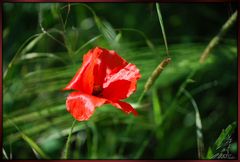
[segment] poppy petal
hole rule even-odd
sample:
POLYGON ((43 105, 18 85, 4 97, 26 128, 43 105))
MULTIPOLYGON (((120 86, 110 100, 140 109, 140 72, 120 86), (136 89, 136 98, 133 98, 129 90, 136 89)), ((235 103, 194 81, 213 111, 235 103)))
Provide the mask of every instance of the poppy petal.
POLYGON ((89 95, 79 92, 73 92, 67 97, 66 104, 67 110, 71 113, 74 118, 79 121, 88 120, 92 115, 96 107, 98 107, 102 105, 106 102, 106 99, 101 98, 89 95))
POLYGON ((65 90, 70 90, 72 89, 81 91, 88 94, 91 94, 93 89, 94 79, 93 71, 94 69, 95 57, 93 54, 91 49, 85 56, 84 54, 84 60, 82 65, 77 72, 73 78, 64 89, 65 90))
POLYGON ((117 68, 126 66, 127 64, 127 62, 122 58, 114 51, 113 50, 109 50, 98 47, 95 47, 93 53, 95 54, 96 60, 94 68, 94 76, 95 76, 94 80, 94 84, 97 85, 103 86, 103 83, 106 76, 110 74, 113 70, 117 68))
POLYGON ((122 58, 114 51, 113 50, 109 50, 98 47, 88 51, 88 53, 84 55, 83 62, 82 66, 79 69, 73 78, 69 83, 64 90, 70 90, 72 89, 81 91, 88 94, 91 94, 93 89, 93 85, 98 85, 102 87, 106 75, 110 74, 113 70, 117 68, 126 66, 127 62, 122 58))
POLYGON ((110 100, 114 100, 115 101, 127 98, 128 97, 136 90, 136 85, 137 81, 141 76, 139 72, 139 69, 133 64, 128 63, 125 67, 117 70, 119 71, 113 71, 113 73, 112 73, 105 78, 106 80, 103 85, 103 91, 102 93, 104 97, 110 100))
POLYGON ((120 109, 126 113, 129 114, 129 113, 133 113, 135 116, 138 115, 137 111, 129 104, 125 102, 119 101, 115 102, 109 101, 112 105, 120 109))

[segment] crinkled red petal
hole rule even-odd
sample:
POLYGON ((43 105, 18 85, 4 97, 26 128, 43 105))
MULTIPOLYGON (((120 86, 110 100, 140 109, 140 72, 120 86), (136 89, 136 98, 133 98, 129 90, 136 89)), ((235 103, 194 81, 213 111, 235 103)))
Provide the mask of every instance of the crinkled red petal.
POLYGON ((113 70, 117 68, 126 66, 127 64, 127 62, 122 58, 114 51, 110 50, 108 50, 98 47, 96 47, 93 52, 96 56, 96 60, 94 68, 94 83, 95 85, 99 85, 102 87, 106 76, 110 74, 113 70))
POLYGON ((103 91, 102 93, 104 97, 110 100, 114 100, 115 101, 127 98, 136 90, 136 87, 137 81, 141 76, 139 72, 139 69, 133 64, 128 63, 125 67, 124 67, 115 71, 113 69, 113 72, 106 77, 103 86, 103 91))
POLYGON ((100 106, 104 104, 106 101, 106 99, 97 97, 82 93, 83 92, 73 92, 67 97, 66 104, 67 110, 71 113, 74 118, 79 121, 87 120, 91 117, 94 112, 95 108, 100 106))
POLYGON ((92 93, 93 87, 94 85, 98 85, 102 87, 104 82, 105 77, 109 74, 115 69, 126 66, 127 62, 122 58, 114 51, 110 50, 108 50, 98 47, 96 47, 88 52, 88 53, 84 55, 83 61, 82 65, 73 78, 64 90, 68 90, 72 89, 81 91, 85 93, 90 94, 92 93))
POLYGON ((125 113, 130 114, 128 113, 133 113, 135 116, 138 115, 137 111, 129 104, 125 102, 119 101, 114 102, 112 101, 108 101, 109 103, 125 112, 125 113))
POLYGON ((73 78, 64 89, 65 90, 69 90, 73 89, 74 90, 78 90, 87 94, 91 94, 93 89, 94 80, 94 76, 93 73, 95 60, 96 60, 94 55, 92 54, 92 50, 91 50, 84 56, 84 60, 82 65, 77 72, 73 78))

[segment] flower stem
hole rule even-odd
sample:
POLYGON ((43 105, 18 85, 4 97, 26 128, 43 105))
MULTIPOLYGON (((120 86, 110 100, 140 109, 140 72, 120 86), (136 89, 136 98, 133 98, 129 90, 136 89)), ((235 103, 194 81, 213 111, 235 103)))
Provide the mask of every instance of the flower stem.
POLYGON ((145 94, 145 91, 143 91, 137 101, 138 104, 140 104, 145 94))
POLYGON ((72 134, 72 132, 74 128, 75 124, 77 120, 74 120, 72 124, 71 129, 68 136, 65 149, 64 158, 65 159, 67 159, 69 155, 69 148, 72 134))

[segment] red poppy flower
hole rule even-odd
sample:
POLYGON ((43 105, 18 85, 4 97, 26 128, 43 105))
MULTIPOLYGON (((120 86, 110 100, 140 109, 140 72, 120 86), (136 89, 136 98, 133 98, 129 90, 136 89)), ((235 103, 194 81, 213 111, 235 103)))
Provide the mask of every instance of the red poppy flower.
POLYGON ((94 112, 95 108, 100 106, 104 104, 111 104, 127 113, 132 113, 137 116, 137 111, 133 109, 131 105, 125 102, 119 101, 129 97, 136 89, 136 85, 137 81, 141 76, 137 67, 133 64, 129 63, 118 55, 115 51, 96 47, 96 48, 89 50, 87 54, 84 55, 82 65, 77 72, 73 78, 64 90, 76 90, 67 97, 66 104, 67 110, 71 113, 73 117, 79 121, 87 120, 91 117, 94 112))

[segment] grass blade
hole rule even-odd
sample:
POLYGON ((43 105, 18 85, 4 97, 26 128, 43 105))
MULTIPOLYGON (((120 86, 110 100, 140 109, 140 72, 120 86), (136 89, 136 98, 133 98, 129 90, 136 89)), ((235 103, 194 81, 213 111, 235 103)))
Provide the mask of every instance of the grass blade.
POLYGON ((94 37, 89 40, 80 47, 74 52, 74 56, 75 55, 81 52, 81 50, 87 46, 88 45, 92 43, 102 37, 102 35, 98 35, 94 37))
MULTIPOLYGON (((52 39, 61 45, 65 48, 67 48, 64 43, 63 43, 59 40, 55 38, 51 33, 50 35, 50 32, 45 29, 43 25, 43 13, 41 5, 39 6, 38 21, 39 25, 43 34, 45 34, 52 39)), ((64 36, 62 33, 60 34, 63 36, 64 36)))
POLYGON ((152 97, 153 109, 154 115, 153 113, 154 117, 155 123, 157 125, 161 124, 162 118, 161 107, 158 97, 157 90, 154 88, 152 91, 152 97))
POLYGON ((164 27, 161 13, 160 8, 160 7, 159 3, 156 3, 156 7, 159 21, 163 36, 165 46, 167 55, 169 54, 167 41, 164 27))
POLYGON ((26 141, 36 154, 40 156, 41 158, 45 159, 49 159, 49 158, 37 144, 30 138, 24 134, 22 132, 22 138, 26 141))
POLYGON ((142 155, 146 149, 148 145, 153 137, 155 132, 153 131, 151 131, 147 136, 143 142, 142 143, 134 157, 134 159, 139 159, 142 155))
POLYGON ((141 146, 134 157, 134 159, 139 159, 145 150, 150 141, 149 139, 145 139, 142 144, 141 146))
POLYGON ((8 73, 11 69, 16 60, 23 54, 27 52, 32 49, 43 36, 45 34, 40 33, 42 34, 36 34, 28 38, 22 45, 18 50, 16 54, 15 54, 13 58, 9 64, 3 75, 3 81, 6 78, 8 73))
POLYGON ((2 150, 4 158, 6 158, 8 160, 9 159, 6 152, 4 148, 2 148, 2 150))
POLYGON ((23 61, 33 59, 45 57, 50 58, 61 61, 61 62, 66 63, 62 58, 52 53, 46 53, 32 52, 33 53, 28 53, 24 55, 20 58, 20 61, 23 61))
MULTIPOLYGON (((140 103, 143 98, 145 94, 152 86, 156 80, 163 70, 165 66, 167 66, 171 60, 171 58, 167 58, 165 59, 161 62, 160 63, 154 70, 148 79, 144 87, 144 89, 138 100, 138 103, 140 103)), ((167 56, 169 54, 168 49, 167 41, 165 32, 163 24, 162 15, 161 17, 160 7, 158 3, 156 3, 156 7, 158 15, 158 17, 161 28, 164 40, 167 56)))
POLYGON ((198 107, 196 103, 196 102, 192 96, 188 91, 184 89, 183 92, 190 100, 192 104, 195 111, 195 119, 196 127, 197 141, 198 153, 198 157, 199 159, 203 159, 204 157, 204 144, 203 139, 202 128, 202 124, 200 115, 198 107))
POLYGON ((146 35, 143 31, 133 28, 115 28, 115 30, 120 31, 128 31, 135 32, 140 35, 144 39, 147 46, 153 51, 155 50, 155 46, 154 45, 146 35))
POLYGON ((9 119, 7 120, 18 130, 21 135, 21 136, 28 145, 33 149, 34 153, 38 154, 38 156, 44 159, 49 159, 49 158, 39 146, 29 137, 22 132, 18 126, 9 119))

